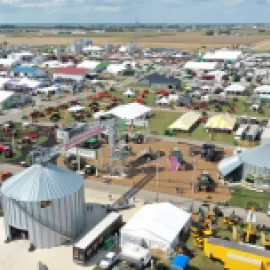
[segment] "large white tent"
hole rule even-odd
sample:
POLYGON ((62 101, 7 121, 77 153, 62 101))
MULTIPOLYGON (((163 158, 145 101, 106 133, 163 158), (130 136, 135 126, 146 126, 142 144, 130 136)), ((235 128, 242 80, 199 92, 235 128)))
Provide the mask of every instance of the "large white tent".
POLYGON ((2 103, 7 99, 13 95, 14 95, 14 92, 10 91, 1 91, 0 89, 0 107, 2 103))
POLYGON ((77 67, 80 68, 95 69, 100 63, 99 61, 89 60, 84 60, 84 61, 78 64, 77 67))
POLYGON ((141 104, 137 103, 128 103, 130 104, 120 105, 110 110, 109 113, 121 119, 130 120, 134 120, 140 118, 142 118, 150 114, 151 114, 151 108, 141 104))
POLYGON ((38 93, 47 94, 47 95, 52 92, 56 92, 60 89, 58 87, 53 85, 53 86, 46 87, 40 88, 37 89, 37 91, 38 93))
POLYGON ((69 112, 73 112, 84 111, 85 109, 85 107, 78 105, 74 105, 76 106, 73 106, 69 108, 68 109, 69 112))
POLYGON ((255 88, 254 92, 257 94, 270 94, 270 85, 264 85, 260 86, 257 86, 259 87, 255 88))
POLYGON ((4 77, 5 78, 0 77, 0 89, 4 87, 6 83, 10 81, 10 78, 4 77))
POLYGON ((200 70, 213 70, 218 69, 219 65, 219 63, 215 62, 197 62, 189 61, 184 65, 184 69, 197 71, 200 70))
POLYGON ((225 88, 224 91, 228 93, 230 92, 233 93, 244 93, 242 92, 246 91, 246 86, 239 84, 235 84, 237 83, 233 84, 232 84, 225 88))
POLYGON ((121 229, 120 234, 121 235, 120 240, 121 246, 123 246, 131 244, 141 246, 142 242, 147 248, 152 249, 159 249, 164 251, 168 251, 175 247, 179 242, 179 236, 181 232, 187 232, 190 226, 191 214, 186 212, 185 211, 170 203, 166 202, 167 203, 159 203, 146 205, 121 229))
POLYGON ((213 60, 234 61, 238 60, 241 57, 242 53, 241 51, 226 50, 222 49, 223 50, 217 50, 214 52, 207 52, 203 57, 203 59, 208 60, 213 60))

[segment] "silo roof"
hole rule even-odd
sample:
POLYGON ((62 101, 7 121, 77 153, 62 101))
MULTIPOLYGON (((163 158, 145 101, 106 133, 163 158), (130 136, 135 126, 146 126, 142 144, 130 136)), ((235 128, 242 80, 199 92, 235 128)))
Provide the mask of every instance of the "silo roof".
POLYGON ((49 201, 65 197, 75 192, 80 189, 83 185, 83 178, 78 174, 68 170, 56 166, 51 164, 42 165, 36 164, 13 176, 3 183, 2 188, 2 192, 4 196, 15 199, 21 201, 27 201, 31 202, 42 201, 49 201))

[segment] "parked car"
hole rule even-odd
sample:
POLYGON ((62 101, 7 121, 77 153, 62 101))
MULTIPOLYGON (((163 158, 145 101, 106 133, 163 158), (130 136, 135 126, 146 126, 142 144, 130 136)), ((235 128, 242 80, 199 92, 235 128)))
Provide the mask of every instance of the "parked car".
POLYGON ((104 258, 103 258, 99 264, 99 267, 102 269, 109 269, 117 262, 118 256, 116 252, 109 252, 109 254, 108 252, 104 258))

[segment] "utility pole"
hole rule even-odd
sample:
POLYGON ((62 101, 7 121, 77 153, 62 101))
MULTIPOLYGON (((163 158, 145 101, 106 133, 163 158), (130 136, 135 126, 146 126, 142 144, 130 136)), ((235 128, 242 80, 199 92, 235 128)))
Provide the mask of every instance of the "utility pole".
POLYGON ((158 160, 160 156, 161 155, 157 154, 156 159, 156 202, 160 201, 159 200, 159 164, 158 160))
POLYGON ((196 164, 196 157, 194 153, 193 155, 193 168, 192 183, 192 193, 194 196, 195 182, 195 178, 196 164))

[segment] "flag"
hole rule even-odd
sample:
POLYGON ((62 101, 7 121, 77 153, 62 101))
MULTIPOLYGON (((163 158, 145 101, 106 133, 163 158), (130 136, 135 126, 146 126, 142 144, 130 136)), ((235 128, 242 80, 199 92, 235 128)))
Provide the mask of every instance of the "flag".
POLYGON ((179 157, 175 156, 171 156, 169 157, 171 164, 171 171, 177 171, 179 167, 180 163, 179 161, 179 157))

